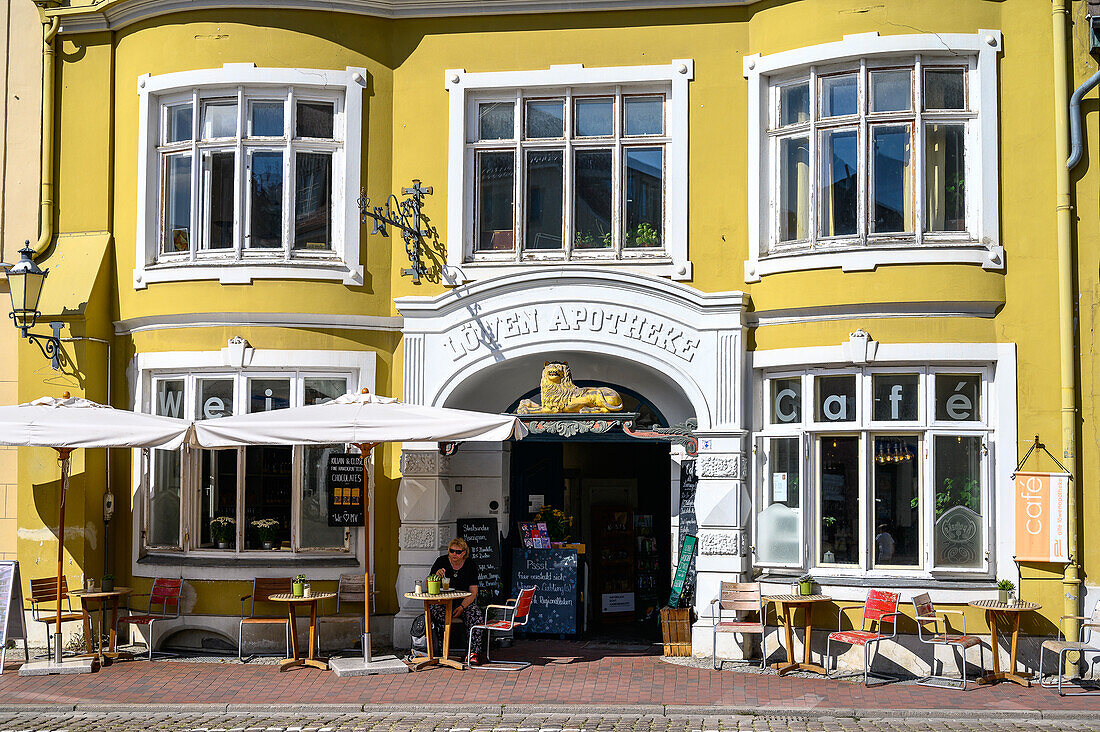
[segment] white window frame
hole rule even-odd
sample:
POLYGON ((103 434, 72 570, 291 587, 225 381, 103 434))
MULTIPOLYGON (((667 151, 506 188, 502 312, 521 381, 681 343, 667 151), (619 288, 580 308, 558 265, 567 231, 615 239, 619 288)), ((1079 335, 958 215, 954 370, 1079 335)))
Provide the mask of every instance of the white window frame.
POLYGON ((349 67, 343 70, 258 68, 248 62, 211 69, 139 76, 137 88, 139 99, 137 231, 133 288, 142 289, 153 283, 173 281, 217 280, 223 284, 247 284, 256 279, 334 280, 347 285, 361 285, 365 278, 360 260, 359 211, 355 204, 361 187, 361 154, 365 68, 349 67), (198 224, 203 214, 201 187, 194 184, 202 173, 201 155, 205 147, 196 140, 201 118, 201 101, 214 95, 236 98, 239 132, 246 133, 248 102, 265 99, 288 100, 292 110, 297 97, 335 102, 334 140, 294 139, 293 116, 289 110, 284 116, 288 138, 255 138, 246 143, 237 138, 235 157, 235 249, 213 252, 199 248, 197 239, 208 230, 198 224), (191 229, 194 242, 188 254, 161 256, 161 210, 162 154, 159 150, 163 124, 161 111, 167 103, 192 102, 192 194, 191 229), (319 150, 332 151, 332 251, 294 250, 289 230, 293 217, 288 205, 293 184, 296 153, 319 150), (275 249, 257 251, 241 246, 246 232, 247 185, 244 155, 251 150, 277 148, 284 153, 284 169, 291 168, 290 176, 284 175, 284 213, 282 226, 285 245, 275 249))
MULTIPOLYGON (((745 282, 754 282, 774 273, 839 267, 846 271, 866 271, 888 264, 958 263, 975 264, 991 270, 1003 270, 1004 260, 999 234, 998 173, 997 55, 1001 49, 1001 31, 980 30, 975 34, 911 34, 880 37, 876 32, 843 36, 844 40, 767 55, 756 54, 743 58, 743 74, 749 82, 748 149, 748 212, 749 256, 745 263, 745 282), (868 63, 887 66, 887 61, 906 60, 920 75, 922 59, 933 65, 969 65, 967 73, 969 109, 967 130, 967 232, 921 234, 917 225, 908 240, 898 241, 898 237, 865 236, 858 246, 846 245, 830 250, 776 247, 776 214, 774 156, 769 128, 773 110, 774 88, 798 73, 816 78, 817 67, 849 63, 862 79, 868 63)), ((914 137, 921 146, 921 110, 914 110, 914 137)), ((815 186, 811 181, 810 226, 817 227, 813 201, 815 186)), ((818 91, 811 87, 811 106, 816 109, 818 91)), ((923 76, 915 76, 915 83, 923 84, 923 76)), ((861 204, 860 219, 868 218, 861 204)), ((861 190, 867 184, 860 176, 861 190)), ((923 181, 922 170, 915 180, 923 181)))
MULTIPOLYGON (((459 68, 445 71, 445 86, 449 94, 448 135, 448 184, 447 225, 452 243, 447 249, 447 265, 444 274, 448 284, 459 284, 487 277, 523 272, 532 266, 595 266, 627 269, 683 281, 692 279, 692 266, 687 254, 688 83, 693 79, 694 62, 690 59, 678 59, 664 65, 587 68, 581 65, 550 66, 547 70, 471 73, 459 68), (482 101, 551 96, 573 97, 613 93, 618 89, 625 95, 659 92, 666 95, 665 137, 655 138, 664 141, 665 159, 663 248, 652 253, 632 251, 618 258, 606 255, 569 258, 564 248, 555 258, 523 256, 521 236, 516 237, 516 249, 507 259, 474 253, 474 147, 469 144, 476 122, 476 103, 482 101)), ((517 104, 515 118, 517 136, 523 121, 523 105, 517 104)), ((521 222, 522 202, 518 191, 514 202, 516 222, 521 222)), ((613 208, 615 218, 621 217, 622 203, 613 208)), ((636 142, 643 147, 649 138, 641 137, 636 142)), ((621 141, 610 146, 622 150, 621 141)), ((509 144, 518 148, 518 137, 509 144)), ((516 169, 523 164, 522 151, 516 169)))

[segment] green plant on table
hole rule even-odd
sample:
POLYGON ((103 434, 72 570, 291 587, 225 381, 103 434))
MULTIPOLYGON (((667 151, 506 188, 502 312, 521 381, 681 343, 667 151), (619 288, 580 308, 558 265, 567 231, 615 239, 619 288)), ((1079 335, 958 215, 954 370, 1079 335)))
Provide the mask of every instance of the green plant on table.
POLYGON ((1016 589, 1016 585, 1012 581, 1005 579, 999 580, 997 586, 998 590, 1009 591, 1013 591, 1016 589))

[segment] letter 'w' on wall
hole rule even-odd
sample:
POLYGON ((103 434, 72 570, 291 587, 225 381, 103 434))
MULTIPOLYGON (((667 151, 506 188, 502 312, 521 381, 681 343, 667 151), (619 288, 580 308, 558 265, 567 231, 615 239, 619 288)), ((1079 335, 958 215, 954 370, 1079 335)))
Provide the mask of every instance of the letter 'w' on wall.
POLYGON ((1067 532, 1069 475, 1065 473, 1016 472, 1014 476, 1015 502, 1015 561, 1056 562, 1068 562, 1067 532))

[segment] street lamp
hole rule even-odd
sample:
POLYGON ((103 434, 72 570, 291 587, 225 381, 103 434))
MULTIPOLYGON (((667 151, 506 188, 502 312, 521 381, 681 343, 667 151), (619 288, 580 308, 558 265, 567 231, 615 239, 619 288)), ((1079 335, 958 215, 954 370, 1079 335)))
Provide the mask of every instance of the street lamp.
POLYGON ((54 332, 52 336, 41 335, 28 332, 35 326, 39 315, 38 306, 44 283, 49 271, 40 269, 33 259, 34 252, 28 239, 20 252, 21 260, 7 270, 7 276, 12 306, 11 316, 14 326, 21 330, 23 337, 36 344, 45 357, 51 359, 53 369, 59 369, 58 355, 61 344, 59 336, 62 323, 50 323, 54 332))

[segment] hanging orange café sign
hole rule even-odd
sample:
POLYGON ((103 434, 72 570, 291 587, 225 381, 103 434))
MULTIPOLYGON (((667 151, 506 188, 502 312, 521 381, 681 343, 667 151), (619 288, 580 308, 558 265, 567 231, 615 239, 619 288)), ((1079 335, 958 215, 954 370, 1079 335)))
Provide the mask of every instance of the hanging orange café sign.
POLYGON ((1017 561, 1068 562, 1067 532, 1069 473, 1016 472, 1014 476, 1015 500, 1015 557, 1017 561))

